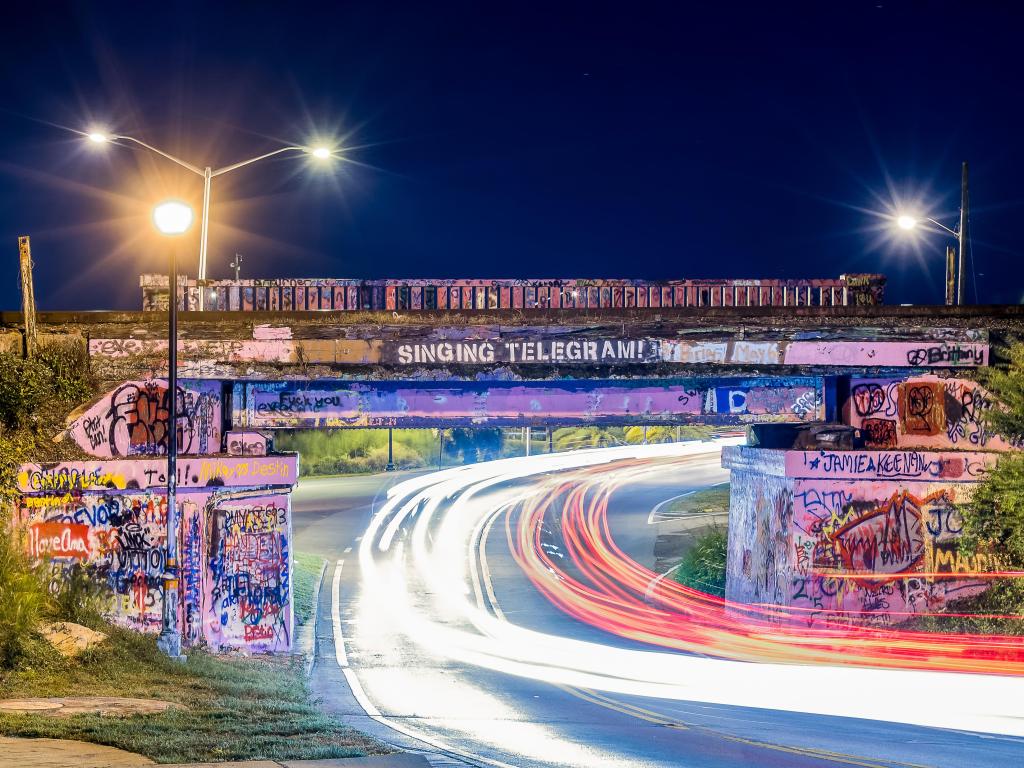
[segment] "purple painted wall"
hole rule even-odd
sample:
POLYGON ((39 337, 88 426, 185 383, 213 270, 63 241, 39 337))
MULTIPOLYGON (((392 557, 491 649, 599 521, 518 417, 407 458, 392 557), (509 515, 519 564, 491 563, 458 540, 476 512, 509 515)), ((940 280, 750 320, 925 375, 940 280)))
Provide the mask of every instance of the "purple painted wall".
POLYGON ((822 417, 821 379, 806 377, 776 378, 756 380, 734 379, 644 381, 585 380, 544 383, 496 382, 477 384, 462 382, 399 383, 389 382, 252 382, 235 384, 233 423, 238 426, 272 429, 295 428, 380 426, 497 425, 571 423, 618 423, 641 420, 654 423, 808 421, 822 417))

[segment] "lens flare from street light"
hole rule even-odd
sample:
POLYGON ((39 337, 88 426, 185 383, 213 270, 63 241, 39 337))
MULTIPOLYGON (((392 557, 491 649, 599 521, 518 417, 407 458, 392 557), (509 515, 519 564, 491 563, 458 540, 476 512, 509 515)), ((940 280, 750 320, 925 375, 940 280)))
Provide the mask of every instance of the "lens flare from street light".
POLYGON ((319 146, 312 149, 311 153, 314 157, 320 160, 324 160, 329 158, 333 155, 330 149, 324 146, 319 146))
POLYGON ((917 224, 917 220, 913 217, 908 215, 900 215, 897 219, 897 225, 902 229, 908 231, 914 229, 917 224))
POLYGON ((98 131, 94 131, 87 134, 88 140, 96 144, 101 144, 105 143, 109 141, 109 137, 104 133, 98 131))
POLYGON ((156 227, 161 233, 168 235, 176 235, 184 233, 191 226, 193 219, 193 212, 191 207, 181 201, 170 200, 157 205, 153 211, 153 220, 156 227))

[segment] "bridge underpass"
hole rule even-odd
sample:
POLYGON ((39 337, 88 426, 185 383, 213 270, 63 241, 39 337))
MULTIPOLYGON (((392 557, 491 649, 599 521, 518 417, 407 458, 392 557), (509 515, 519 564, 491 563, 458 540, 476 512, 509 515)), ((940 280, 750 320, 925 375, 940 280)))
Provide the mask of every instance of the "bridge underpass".
MULTIPOLYGON (((265 431, 308 428, 557 426, 563 424, 736 424, 838 420, 861 387, 876 391, 912 377, 951 375, 985 365, 1004 338, 1022 330, 1020 308, 785 307, 777 308, 715 308, 632 311, 593 310, 459 314, 184 312, 179 343, 179 423, 170 428, 168 414, 166 317, 159 312, 42 313, 38 318, 40 341, 74 343, 87 350, 93 374, 102 382, 102 394, 73 415, 67 433, 89 459, 24 469, 18 515, 39 533, 40 546, 69 546, 68 557, 84 556, 110 574, 118 599, 114 612, 128 626, 149 630, 159 626, 166 519, 166 479, 162 467, 170 436, 175 434, 182 457, 178 465, 184 595, 181 621, 187 641, 258 650, 288 649, 293 642, 287 582, 291 548, 290 491, 298 475, 296 455, 267 454, 265 431), (143 586, 104 543, 125 534, 138 544, 146 578, 143 586), (271 534, 274 546, 253 552, 259 562, 224 545, 232 525, 256 538, 271 534), (239 599, 258 564, 261 597, 258 622, 241 611, 239 599)), ((0 315, 0 345, 18 350, 25 344, 19 314, 0 315)), ((902 427, 871 431, 882 446, 899 447, 902 427)))

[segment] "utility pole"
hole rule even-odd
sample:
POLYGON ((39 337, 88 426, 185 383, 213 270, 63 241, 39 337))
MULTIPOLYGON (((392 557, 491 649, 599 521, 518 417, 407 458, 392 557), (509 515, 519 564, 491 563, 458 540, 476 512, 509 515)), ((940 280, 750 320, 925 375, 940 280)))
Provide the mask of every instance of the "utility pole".
POLYGON ((34 296, 31 253, 29 236, 19 236, 19 253, 22 299, 23 320, 25 329, 25 346, 27 358, 33 356, 37 346, 36 321, 36 314, 34 296))
POLYGON ((957 297, 956 304, 960 306, 963 302, 963 277, 965 261, 965 241, 968 224, 968 164, 965 160, 962 164, 961 203, 959 224, 957 237, 959 250, 958 259, 957 290, 957 297))
POLYGON ((243 256, 239 253, 235 253, 235 257, 234 261, 229 264, 229 267, 234 269, 235 273, 235 281, 237 284, 240 280, 240 273, 241 265, 243 260, 243 256))
POLYGON ((947 246, 946 253, 946 278, 945 301, 946 306, 956 304, 956 251, 953 246, 947 246))

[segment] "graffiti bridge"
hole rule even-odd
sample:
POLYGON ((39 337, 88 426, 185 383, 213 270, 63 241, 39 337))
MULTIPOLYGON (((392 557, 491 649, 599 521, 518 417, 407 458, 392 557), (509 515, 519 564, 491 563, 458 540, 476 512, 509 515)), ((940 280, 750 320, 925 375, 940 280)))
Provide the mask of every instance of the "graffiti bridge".
MULTIPOLYGON (((729 424, 835 419, 858 382, 933 373, 943 375, 987 365, 1003 334, 1021 325, 1017 309, 856 306, 745 307, 721 306, 505 312, 184 312, 179 328, 180 448, 189 454, 221 451, 229 432, 291 428, 419 427, 591 424, 729 424)), ((167 345, 163 312, 43 314, 38 322, 44 333, 86 344, 94 371, 109 387, 104 397, 80 411, 68 429, 76 441, 93 455, 122 456, 163 452, 167 345)), ((4 315, 8 345, 19 343, 18 315, 4 315)))

